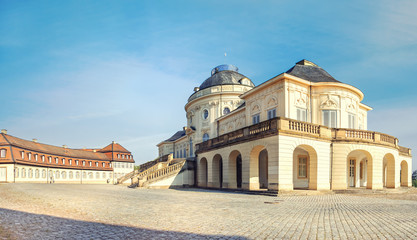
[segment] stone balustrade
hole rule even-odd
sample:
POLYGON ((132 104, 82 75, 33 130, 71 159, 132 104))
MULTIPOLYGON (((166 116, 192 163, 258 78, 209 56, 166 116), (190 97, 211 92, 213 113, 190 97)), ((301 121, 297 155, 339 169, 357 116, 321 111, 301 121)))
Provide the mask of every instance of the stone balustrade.
POLYGON ((293 135, 301 135, 307 137, 325 139, 331 141, 339 141, 362 142, 371 143, 393 147, 399 149, 402 154, 409 156, 411 156, 411 150, 404 148, 398 146, 398 139, 389 135, 371 131, 353 129, 331 128, 321 125, 313 124, 292 119, 278 117, 233 131, 201 143, 196 145, 196 152, 199 153, 243 142, 280 134, 293 135))
POLYGON ((168 176, 173 173, 178 171, 182 168, 186 161, 184 160, 183 160, 178 163, 162 168, 147 174, 146 178, 146 182, 154 181, 155 180, 164 177, 168 176))

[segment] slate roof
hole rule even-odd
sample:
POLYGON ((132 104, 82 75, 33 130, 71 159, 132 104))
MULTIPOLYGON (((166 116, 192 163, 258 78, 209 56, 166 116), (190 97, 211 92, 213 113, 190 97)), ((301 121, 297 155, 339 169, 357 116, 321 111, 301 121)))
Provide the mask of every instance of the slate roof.
POLYGON ((171 142, 172 142, 186 135, 186 132, 183 130, 176 132, 175 134, 166 140, 164 141, 171 142))
POLYGON ((312 82, 340 82, 332 77, 332 76, 323 69, 315 64, 309 61, 305 60, 300 60, 302 61, 297 62, 295 66, 288 70, 286 73, 312 82))
POLYGON ((254 85, 250 79, 243 75, 237 72, 228 70, 223 70, 225 71, 221 71, 214 74, 210 77, 205 80, 200 86, 200 90, 214 86, 223 85, 240 85, 242 84, 238 81, 244 78, 248 79, 250 83, 248 86, 254 87, 254 85))

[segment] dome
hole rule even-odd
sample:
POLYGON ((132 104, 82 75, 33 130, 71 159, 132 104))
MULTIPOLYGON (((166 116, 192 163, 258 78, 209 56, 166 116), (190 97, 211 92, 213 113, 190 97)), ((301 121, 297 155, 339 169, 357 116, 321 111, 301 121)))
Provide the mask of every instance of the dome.
POLYGON ((199 88, 200 90, 203 89, 215 86, 222 85, 243 85, 247 86, 254 87, 254 85, 250 79, 249 79, 245 76, 239 73, 238 72, 238 68, 232 65, 228 65, 224 64, 226 65, 220 65, 214 68, 211 73, 211 76, 202 83, 199 88))
POLYGON ((304 59, 296 63, 297 64, 285 73, 307 80, 311 82, 339 82, 339 81, 333 78, 330 74, 320 67, 312 62, 304 59))

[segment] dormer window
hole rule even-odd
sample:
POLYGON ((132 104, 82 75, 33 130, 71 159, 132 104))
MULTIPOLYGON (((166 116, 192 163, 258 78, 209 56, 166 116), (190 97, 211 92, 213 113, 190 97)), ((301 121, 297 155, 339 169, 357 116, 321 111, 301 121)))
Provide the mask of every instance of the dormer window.
POLYGON ((72 166, 72 160, 70 158, 68 162, 70 166, 71 164, 72 166))
POLYGON ((50 164, 52 161, 52 157, 50 156, 48 158, 50 164))
POLYGON ((45 156, 43 155, 41 156, 42 162, 45 162, 45 156))
POLYGON ((58 160, 59 161, 57 157, 55 159, 55 163, 58 164, 58 160))
POLYGON ((28 153, 28 160, 32 160, 31 159, 32 154, 30 153, 28 153))
POLYGON ((35 156, 35 161, 38 161, 38 154, 33 155, 35 156))
POLYGON ((102 165, 103 169, 105 167, 105 163, 103 161, 102 165))
POLYGON ((89 162, 89 166, 91 167, 92 166, 92 162, 90 160, 89 162))
POLYGON ((120 158, 120 154, 117 154, 117 158, 120 158))
POLYGON ((25 153, 24 155, 24 151, 21 151, 21 159, 24 159, 25 153))
POLYGON ((65 165, 65 159, 62 159, 62 164, 65 165))
POLYGON ((6 149, 1 149, 0 152, 0 156, 1 158, 5 158, 6 156, 6 149))
POLYGON ((97 161, 95 165, 96 165, 97 168, 98 166, 98 162, 97 161))

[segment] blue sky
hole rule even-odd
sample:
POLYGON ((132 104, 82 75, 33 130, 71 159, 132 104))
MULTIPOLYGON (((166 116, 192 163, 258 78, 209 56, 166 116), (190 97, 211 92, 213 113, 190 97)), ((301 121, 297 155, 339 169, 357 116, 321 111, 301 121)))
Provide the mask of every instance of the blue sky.
MULTIPOLYGON (((156 143, 167 138, 186 124, 184 106, 193 89, 208 77, 212 68, 223 63, 234 64, 257 85, 287 70, 301 59, 311 60, 325 69, 338 80, 356 86, 365 93, 364 103, 375 108, 369 114, 369 129, 394 135, 400 139, 400 144, 417 150, 417 97, 415 93, 417 86, 417 1, 347 1, 342 4, 337 1, 74 1, 0 1, 0 81, 1 85, 0 104, 1 108, 0 127, 8 129, 10 134, 27 139, 38 138, 40 142, 77 148, 86 147, 104 147, 114 139, 133 152, 138 164, 157 157, 156 143)), ((417 169, 416 157, 412 168, 417 169)))

